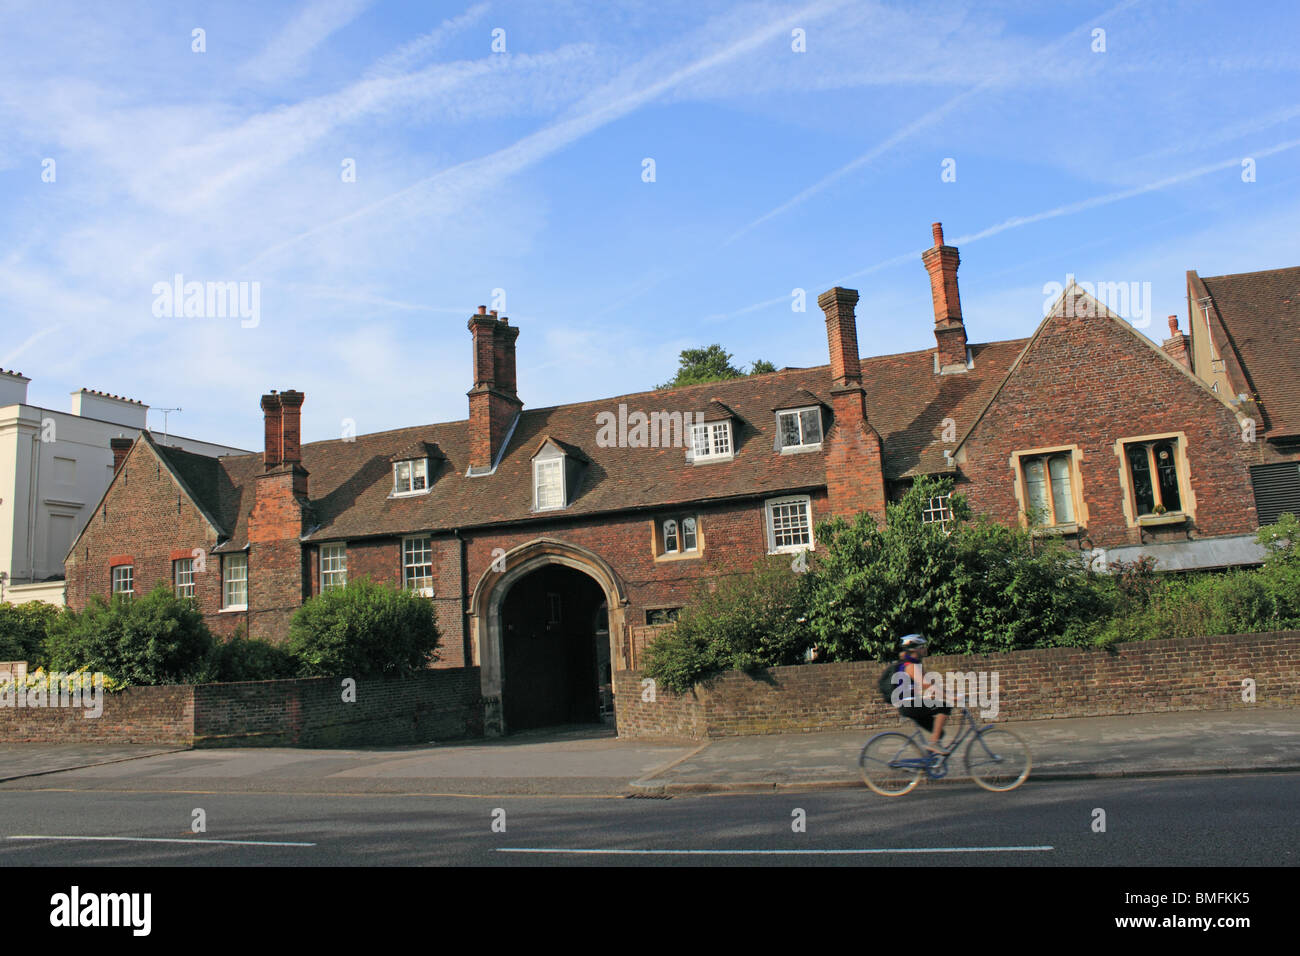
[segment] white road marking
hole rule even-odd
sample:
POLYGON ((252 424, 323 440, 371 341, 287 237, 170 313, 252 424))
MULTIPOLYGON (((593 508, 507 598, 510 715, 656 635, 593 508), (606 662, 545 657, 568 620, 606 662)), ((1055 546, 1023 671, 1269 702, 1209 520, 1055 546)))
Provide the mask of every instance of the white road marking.
POLYGON ((1055 847, 1048 845, 1034 846, 980 847, 871 848, 867 849, 612 849, 542 848, 497 848, 497 852, 518 853, 637 855, 842 855, 942 853, 1018 852, 1052 851, 1055 847))
POLYGON ((127 842, 156 843, 244 845, 247 846, 287 846, 314 847, 316 843, 268 841, 252 841, 187 838, 153 838, 110 836, 30 835, 15 835, 6 838, 10 840, 49 840, 127 842))

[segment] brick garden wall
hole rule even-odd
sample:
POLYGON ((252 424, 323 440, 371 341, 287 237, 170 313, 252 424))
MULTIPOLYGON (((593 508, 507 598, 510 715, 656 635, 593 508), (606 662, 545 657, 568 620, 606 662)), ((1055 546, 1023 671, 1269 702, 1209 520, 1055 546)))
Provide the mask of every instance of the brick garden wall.
POLYGON ((194 721, 194 686, 165 686, 134 687, 116 694, 103 693, 103 713, 97 718, 88 718, 84 707, 0 708, 0 743, 139 743, 186 746, 192 741, 194 721))
MULTIPOLYGON (((1253 706, 1300 707, 1300 630, 1265 634, 1233 635, 1119 644, 1112 651, 1063 648, 1022 651, 995 655, 935 656, 926 660, 927 670, 998 672, 999 720, 1044 719, 1191 710, 1222 710, 1253 706), (1242 702, 1242 681, 1248 677, 1256 682, 1256 704, 1242 702)), ((696 739, 740 735, 878 728, 897 723, 897 714, 878 697, 877 682, 884 665, 876 661, 775 667, 754 674, 730 671, 682 696, 658 687, 655 702, 642 701, 641 672, 615 673, 617 723, 621 738, 691 737, 696 739)))
POLYGON ((304 746, 323 747, 423 743, 482 734, 478 668, 453 670, 434 670, 409 678, 359 680, 354 703, 343 703, 341 678, 326 678, 202 685, 195 689, 195 746, 304 746))
POLYGON ((478 668, 432 670, 410 678, 358 681, 355 703, 343 703, 341 679, 322 678, 188 686, 137 687, 104 696, 102 716, 87 719, 84 708, 0 708, 0 742, 98 743, 140 743, 185 746, 353 746, 422 743, 482 734, 482 716, 478 668))

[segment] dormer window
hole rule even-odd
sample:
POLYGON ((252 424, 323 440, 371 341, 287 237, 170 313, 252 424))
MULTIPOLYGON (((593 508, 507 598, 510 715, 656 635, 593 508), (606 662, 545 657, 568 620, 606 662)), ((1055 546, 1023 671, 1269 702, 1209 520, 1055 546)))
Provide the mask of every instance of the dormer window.
POLYGON ((425 493, 428 489, 428 458, 398 461, 394 465, 394 495, 407 495, 425 493))
POLYGON ((777 416, 779 447, 783 451, 810 450, 821 446, 823 432, 820 405, 778 411, 777 416))
POLYGON ((579 448, 549 436, 544 436, 533 456, 533 511, 555 510, 567 507, 577 493, 584 468, 591 461, 579 448))
POLYGON ((564 506, 565 499, 563 457, 534 461, 534 509, 539 511, 560 508, 564 506))
POLYGON ((425 440, 417 440, 399 449, 389 459, 393 468, 393 487, 390 497, 414 496, 428 493, 438 473, 439 466, 447 459, 436 443, 425 440))
POLYGON ((734 455, 730 421, 719 421, 692 425, 691 461, 706 462, 731 459, 734 455))

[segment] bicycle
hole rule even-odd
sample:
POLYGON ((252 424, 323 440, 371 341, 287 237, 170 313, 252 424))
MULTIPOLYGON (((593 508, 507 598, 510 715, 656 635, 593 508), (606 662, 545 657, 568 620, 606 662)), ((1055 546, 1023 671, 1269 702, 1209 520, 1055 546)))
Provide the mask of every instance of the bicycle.
POLYGON ((928 733, 920 727, 910 735, 895 731, 884 732, 871 738, 862 749, 859 762, 864 781, 871 790, 883 796, 900 796, 912 791, 923 773, 931 780, 941 779, 948 774, 948 758, 957 752, 958 745, 969 736, 965 754, 967 768, 976 785, 993 792, 1007 792, 1020 786, 1028 777, 1032 764, 1032 756, 1025 742, 1012 731, 987 724, 980 726, 968 707, 961 705, 963 720, 959 732, 952 740, 947 753, 930 753, 923 748, 928 741, 928 733))

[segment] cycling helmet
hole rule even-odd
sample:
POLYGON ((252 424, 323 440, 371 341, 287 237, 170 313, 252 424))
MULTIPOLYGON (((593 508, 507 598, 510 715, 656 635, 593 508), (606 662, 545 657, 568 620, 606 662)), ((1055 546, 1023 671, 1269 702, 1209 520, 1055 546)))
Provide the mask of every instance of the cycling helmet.
POLYGON ((904 636, 900 641, 901 648, 925 647, 928 643, 923 635, 914 633, 904 636))

